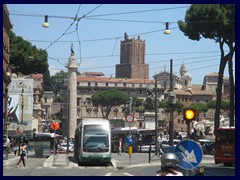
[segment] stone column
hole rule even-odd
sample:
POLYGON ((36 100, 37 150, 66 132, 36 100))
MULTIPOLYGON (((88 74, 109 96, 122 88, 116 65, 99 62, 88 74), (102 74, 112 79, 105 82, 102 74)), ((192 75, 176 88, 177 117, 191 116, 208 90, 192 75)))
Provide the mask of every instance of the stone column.
POLYGON ((71 55, 69 58, 68 65, 66 66, 68 69, 68 96, 68 116, 67 121, 70 121, 66 123, 69 127, 67 127, 66 130, 69 128, 69 130, 67 131, 69 134, 69 138, 74 138, 76 126, 77 124, 77 69, 78 67, 76 63, 76 59, 74 55, 74 52, 72 51, 71 55))

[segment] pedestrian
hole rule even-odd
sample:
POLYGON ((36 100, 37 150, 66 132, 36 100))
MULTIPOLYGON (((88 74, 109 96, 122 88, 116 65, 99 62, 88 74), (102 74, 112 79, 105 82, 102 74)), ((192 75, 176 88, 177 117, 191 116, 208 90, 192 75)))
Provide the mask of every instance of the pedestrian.
POLYGON ((158 174, 157 172, 157 176, 183 176, 183 174, 177 170, 178 164, 178 160, 177 156, 173 153, 166 153, 161 156, 161 170, 158 174))
POLYGON ((122 138, 119 139, 118 148, 118 155, 120 155, 121 157, 122 149, 122 138))
POLYGON ((19 167, 20 162, 22 161, 24 166, 25 167, 26 167, 25 164, 25 158, 27 151, 26 152, 26 147, 25 143, 22 143, 20 149, 19 150, 19 154, 20 158, 16 166, 19 167))
POLYGON ((14 147, 13 151, 14 149, 14 155, 16 156, 19 150, 19 147, 18 143, 15 143, 14 147))

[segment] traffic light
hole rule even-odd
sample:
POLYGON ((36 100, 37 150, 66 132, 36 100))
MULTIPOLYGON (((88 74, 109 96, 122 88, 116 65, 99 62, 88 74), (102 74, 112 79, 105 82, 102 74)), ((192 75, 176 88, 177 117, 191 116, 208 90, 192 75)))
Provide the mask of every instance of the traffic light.
POLYGON ((196 109, 192 108, 186 108, 185 110, 184 108, 183 119, 187 121, 197 120, 198 116, 198 113, 196 109))

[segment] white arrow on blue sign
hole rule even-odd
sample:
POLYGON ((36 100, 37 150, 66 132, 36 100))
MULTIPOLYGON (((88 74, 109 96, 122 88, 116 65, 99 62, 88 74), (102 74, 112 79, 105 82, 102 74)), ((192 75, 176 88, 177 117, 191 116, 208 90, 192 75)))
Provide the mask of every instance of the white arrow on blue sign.
POLYGON ((175 153, 177 156, 179 160, 179 166, 184 169, 189 169, 187 170, 193 169, 193 168, 198 166, 201 163, 203 155, 202 149, 199 145, 199 144, 192 140, 184 140, 180 142, 179 142, 175 149, 175 153))
POLYGON ((130 135, 126 136, 125 140, 128 145, 130 145, 134 143, 134 136, 130 135))

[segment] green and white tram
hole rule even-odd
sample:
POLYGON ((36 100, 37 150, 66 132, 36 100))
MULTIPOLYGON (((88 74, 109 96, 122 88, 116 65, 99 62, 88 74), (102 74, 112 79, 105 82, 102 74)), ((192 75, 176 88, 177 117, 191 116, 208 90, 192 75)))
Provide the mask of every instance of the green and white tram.
POLYGON ((88 118, 90 119, 85 119, 81 120, 77 127, 75 132, 75 136, 74 155, 79 164, 94 163, 98 163, 107 164, 111 162, 111 131, 110 124, 109 120, 104 119, 92 118, 88 118))

